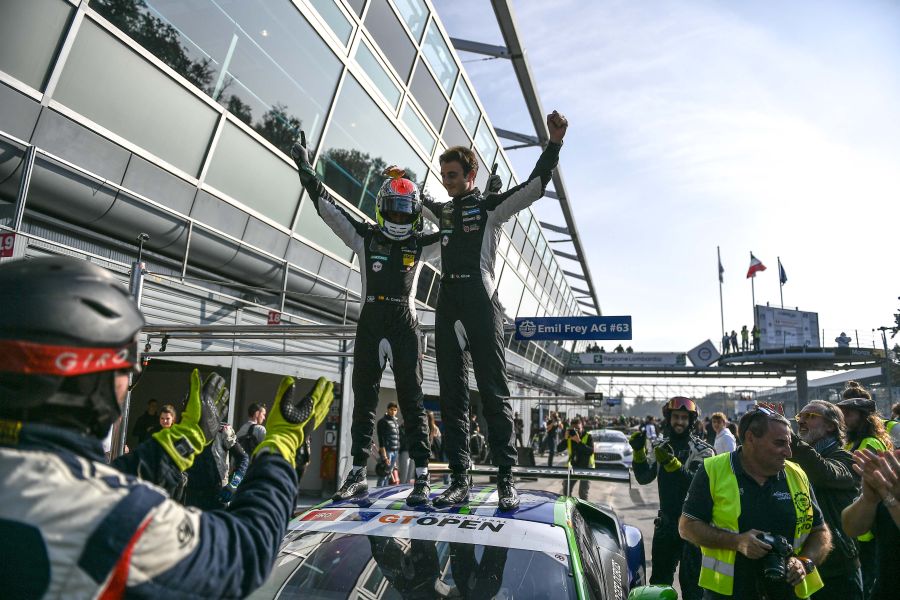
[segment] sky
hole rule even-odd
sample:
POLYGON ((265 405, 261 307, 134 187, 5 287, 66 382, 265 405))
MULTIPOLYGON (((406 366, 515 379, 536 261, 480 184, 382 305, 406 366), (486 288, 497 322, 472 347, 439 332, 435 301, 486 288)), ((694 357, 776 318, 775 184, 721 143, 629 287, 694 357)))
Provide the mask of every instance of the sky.
MULTIPOLYGON (((783 289, 785 307, 817 312, 828 345, 843 330, 867 347, 882 341, 875 327, 892 324, 900 301, 900 2, 869 0, 813 0, 736 2, 603 0, 513 1, 518 27, 545 111, 557 108, 570 122, 560 163, 603 315, 632 315, 635 351, 686 351, 708 338, 718 343, 721 333, 716 247, 721 247, 725 328, 752 327, 751 282, 746 277, 751 250, 768 268, 755 279, 756 304, 780 305, 777 257, 781 257, 788 279, 783 289)), ((534 134, 510 63, 461 52, 460 56, 494 127, 534 134)), ((489 0, 434 0, 450 36, 499 45, 503 43, 489 0)), ((538 153, 534 149, 508 152, 519 177, 527 176, 538 153)), ((541 220, 564 225, 557 201, 544 198, 534 208, 541 220)), ((560 258, 569 271, 578 267, 560 258)))

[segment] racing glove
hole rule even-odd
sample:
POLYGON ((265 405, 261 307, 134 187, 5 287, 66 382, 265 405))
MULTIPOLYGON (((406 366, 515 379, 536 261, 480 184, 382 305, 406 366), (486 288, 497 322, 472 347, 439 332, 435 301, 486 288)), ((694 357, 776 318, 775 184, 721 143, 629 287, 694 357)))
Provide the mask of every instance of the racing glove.
POLYGON ((224 378, 214 372, 208 375, 201 388, 199 370, 193 369, 190 379, 190 390, 183 408, 181 421, 169 428, 157 432, 152 435, 182 472, 192 466, 194 459, 206 446, 214 440, 220 426, 222 416, 227 406, 227 390, 224 378))
POLYGON ((494 163, 489 177, 486 184, 486 195, 490 195, 499 193, 504 183, 498 174, 497 176, 498 164, 494 163))
POLYGON ((228 504, 231 500, 237 488, 242 480, 242 475, 236 472, 229 483, 222 487, 218 495, 218 500, 224 504, 228 504))
POLYGON ((252 453, 254 457, 262 452, 266 452, 279 454, 295 468, 297 451, 304 440, 304 428, 310 420, 314 420, 314 427, 318 427, 329 410, 334 398, 333 390, 334 384, 323 377, 319 378, 310 392, 303 397, 296 393, 296 385, 293 377, 284 377, 277 391, 274 404, 266 423, 267 432, 265 438, 252 453))
POLYGON ((665 443, 654 448, 654 454, 658 463, 661 465, 666 472, 673 472, 681 468, 682 464, 674 455, 665 443))
POLYGON ((300 142, 295 142, 291 149, 291 156, 298 168, 301 181, 304 186, 317 179, 317 175, 310 161, 310 153, 307 147, 305 134, 301 129, 300 134, 300 142))
POLYGON ((632 448, 634 450, 633 461, 639 463, 646 462, 646 437, 645 433, 641 431, 637 431, 629 437, 629 444, 632 448))

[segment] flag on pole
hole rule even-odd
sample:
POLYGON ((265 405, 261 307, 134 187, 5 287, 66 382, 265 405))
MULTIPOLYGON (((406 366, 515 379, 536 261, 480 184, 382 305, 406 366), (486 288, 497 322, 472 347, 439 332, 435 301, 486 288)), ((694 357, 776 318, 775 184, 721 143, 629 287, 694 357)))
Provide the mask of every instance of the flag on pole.
POLYGON ((719 256, 718 263, 718 269, 719 279, 720 283, 724 283, 724 268, 721 262, 721 258, 719 256))
POLYGON ((778 262, 779 274, 779 278, 781 285, 783 285, 787 282, 787 278, 786 273, 781 263, 779 257, 778 262))
POLYGON ((746 277, 749 278, 755 277, 756 272, 767 270, 766 269, 765 265, 751 253, 751 261, 746 277))

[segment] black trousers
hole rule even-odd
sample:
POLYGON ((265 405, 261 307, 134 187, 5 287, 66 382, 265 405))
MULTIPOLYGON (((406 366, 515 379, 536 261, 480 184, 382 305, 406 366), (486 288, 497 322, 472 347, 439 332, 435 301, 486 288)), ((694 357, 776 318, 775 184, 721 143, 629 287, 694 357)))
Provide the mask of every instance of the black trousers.
POLYGON ((363 308, 357 329, 352 380, 354 400, 351 430, 351 453, 355 467, 365 465, 369 455, 368 451, 372 442, 376 419, 376 412, 382 374, 387 362, 391 363, 410 456, 418 468, 427 466, 430 452, 426 411, 423 406, 421 349, 417 323, 408 307, 386 303, 366 303, 363 308))
POLYGON ((702 590, 698 585, 700 575, 701 555, 699 548, 681 538, 677 528, 677 519, 673 519, 660 515, 655 522, 651 553, 652 569, 649 584, 672 585, 676 568, 680 563, 679 576, 679 582, 682 592, 680 597, 684 600, 699 600, 702 596, 702 590))
POLYGON ((482 413, 487 425, 488 442, 495 466, 514 466, 517 458, 514 442, 514 425, 506 373, 505 353, 502 311, 496 295, 488 297, 481 280, 442 281, 436 316, 435 346, 440 387, 440 400, 441 414, 444 425, 444 449, 451 469, 462 470, 469 468, 469 403, 468 380, 469 355, 473 366, 482 405, 482 413))

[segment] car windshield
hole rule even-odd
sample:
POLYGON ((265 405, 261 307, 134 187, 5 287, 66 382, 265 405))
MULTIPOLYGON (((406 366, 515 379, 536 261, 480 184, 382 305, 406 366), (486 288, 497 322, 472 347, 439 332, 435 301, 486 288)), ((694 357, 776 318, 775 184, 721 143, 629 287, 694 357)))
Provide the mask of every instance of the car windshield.
MULTIPOLYGON (((501 545, 489 545, 456 541, 461 535, 444 535, 464 522, 470 524, 463 529, 480 526, 481 522, 462 515, 420 513, 415 521, 435 524, 403 529, 424 529, 424 539, 332 531, 299 529, 288 532, 270 579, 250 598, 261 599, 355 599, 359 598, 412 599, 453 598, 489 599, 538 598, 577 598, 567 548, 551 543, 546 551, 504 547, 500 531, 493 534, 501 545), (444 520, 455 521, 438 533, 439 523, 444 520)), ((456 531, 481 542, 486 536, 482 530, 456 531)), ((566 539, 562 528, 536 523, 535 527, 548 529, 566 539)), ((365 523, 357 523, 358 529, 374 530, 365 523)))
POLYGON ((614 430, 595 430, 591 432, 592 439, 596 442, 621 443, 627 442, 627 436, 621 432, 614 430))

